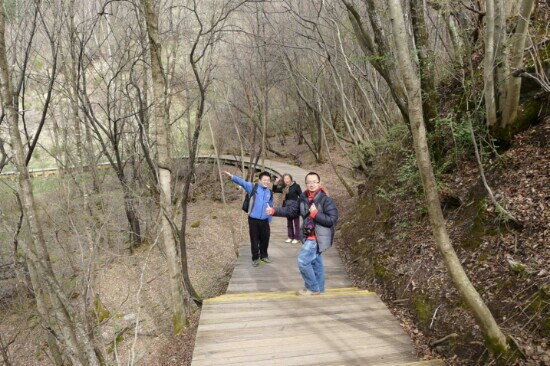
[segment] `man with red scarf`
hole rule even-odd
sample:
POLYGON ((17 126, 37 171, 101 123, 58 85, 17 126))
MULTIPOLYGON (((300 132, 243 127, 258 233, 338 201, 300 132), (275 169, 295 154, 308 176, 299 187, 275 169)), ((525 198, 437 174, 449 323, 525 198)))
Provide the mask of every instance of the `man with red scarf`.
POLYGON ((307 189, 298 199, 287 206, 275 209, 267 205, 266 214, 273 216, 294 217, 299 214, 303 219, 301 234, 302 245, 297 260, 300 272, 304 281, 305 288, 297 291, 297 295, 303 296, 318 295, 325 291, 324 278, 324 269, 322 257, 322 253, 332 246, 336 224, 338 217, 338 212, 334 201, 328 197, 325 190, 320 183, 320 175, 314 172, 310 172, 306 176, 305 181, 307 189))

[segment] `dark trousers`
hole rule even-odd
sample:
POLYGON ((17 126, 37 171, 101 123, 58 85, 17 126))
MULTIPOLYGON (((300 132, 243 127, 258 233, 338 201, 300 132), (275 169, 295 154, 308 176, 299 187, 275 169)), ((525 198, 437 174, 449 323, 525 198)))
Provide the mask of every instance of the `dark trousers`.
POLYGON ((288 237, 289 239, 293 239, 300 240, 300 216, 298 216, 294 218, 287 218, 287 227, 288 237))
POLYGON ((270 226, 268 220, 260 220, 248 217, 249 231, 251 244, 251 248, 252 260, 256 260, 260 258, 268 258, 268 249, 270 234, 270 226))

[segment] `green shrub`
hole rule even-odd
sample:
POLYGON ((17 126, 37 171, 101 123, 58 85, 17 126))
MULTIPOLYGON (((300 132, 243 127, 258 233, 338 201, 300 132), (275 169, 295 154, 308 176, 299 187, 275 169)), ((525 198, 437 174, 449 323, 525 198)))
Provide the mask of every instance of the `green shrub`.
POLYGON ((372 161, 376 155, 376 151, 374 146, 370 143, 364 142, 353 146, 350 155, 350 159, 352 163, 353 168, 359 169, 364 162, 368 161, 372 161))

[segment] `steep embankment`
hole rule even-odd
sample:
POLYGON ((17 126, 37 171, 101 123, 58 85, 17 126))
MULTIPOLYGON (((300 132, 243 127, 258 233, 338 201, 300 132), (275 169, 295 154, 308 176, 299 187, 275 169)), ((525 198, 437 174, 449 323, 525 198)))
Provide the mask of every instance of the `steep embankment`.
MULTIPOLYGON (((550 119, 517 136, 511 148, 500 158, 485 161, 489 183, 501 204, 525 224, 522 230, 510 228, 502 222, 489 199, 479 177, 479 170, 475 161, 462 163, 448 178, 442 178, 441 196, 451 238, 466 271, 504 331, 515 338, 526 356, 517 363, 528 365, 550 365, 550 350, 548 343, 550 336, 550 157, 548 153, 550 138, 550 119)), ((446 358, 449 364, 482 364, 486 357, 480 332, 449 278, 440 256, 436 250, 429 223, 418 187, 405 186, 403 175, 412 174, 404 169, 405 159, 398 154, 373 164, 367 181, 359 186, 360 196, 356 203, 342 210, 340 250, 357 285, 377 290, 391 307, 414 338, 420 352, 426 355, 435 353, 446 358)))

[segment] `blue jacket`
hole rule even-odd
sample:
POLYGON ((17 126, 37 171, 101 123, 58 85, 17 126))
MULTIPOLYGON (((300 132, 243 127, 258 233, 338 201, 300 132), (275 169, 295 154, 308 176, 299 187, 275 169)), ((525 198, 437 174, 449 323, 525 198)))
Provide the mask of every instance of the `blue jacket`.
MULTIPOLYGON (((263 220, 268 219, 269 223, 273 218, 265 213, 268 202, 271 208, 273 205, 273 201, 271 189, 263 187, 260 183, 258 187, 254 196, 250 198, 250 204, 252 205, 252 209, 249 214, 249 217, 256 219, 263 220)), ((243 187, 248 194, 251 194, 254 184, 243 179, 237 176, 233 175, 231 179, 233 182, 243 187)))

